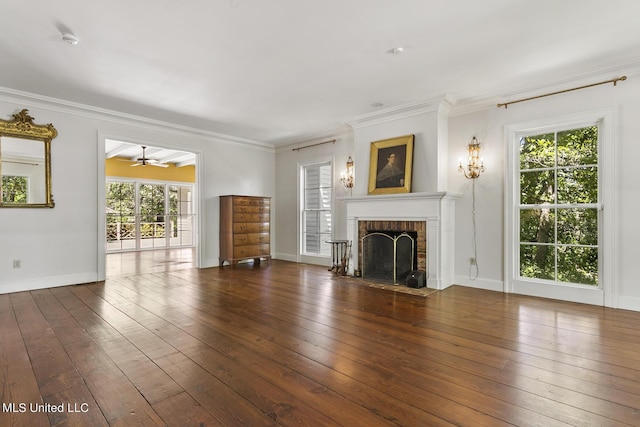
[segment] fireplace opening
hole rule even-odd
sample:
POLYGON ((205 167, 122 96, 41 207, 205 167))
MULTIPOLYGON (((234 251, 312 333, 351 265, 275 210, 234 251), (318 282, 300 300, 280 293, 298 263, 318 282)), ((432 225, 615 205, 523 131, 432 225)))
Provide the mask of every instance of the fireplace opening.
POLYGON ((363 257, 362 272, 363 278, 396 284, 403 283, 411 271, 417 269, 416 242, 418 233, 414 231, 398 231, 388 230, 386 231, 371 231, 362 238, 363 257))

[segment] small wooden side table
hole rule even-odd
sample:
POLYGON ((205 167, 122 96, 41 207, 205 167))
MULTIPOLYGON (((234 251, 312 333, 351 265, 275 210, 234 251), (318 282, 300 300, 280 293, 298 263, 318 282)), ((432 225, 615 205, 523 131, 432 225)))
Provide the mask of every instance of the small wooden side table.
POLYGON ((341 275, 343 276, 347 275, 347 267, 351 254, 351 241, 347 240, 334 240, 330 241, 327 241, 327 243, 331 244, 332 260, 332 266, 328 271, 334 271, 337 275, 341 275))

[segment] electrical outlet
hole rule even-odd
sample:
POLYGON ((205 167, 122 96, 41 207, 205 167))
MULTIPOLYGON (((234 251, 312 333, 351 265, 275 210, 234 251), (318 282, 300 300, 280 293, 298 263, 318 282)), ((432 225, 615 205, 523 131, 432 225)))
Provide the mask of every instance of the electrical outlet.
POLYGON ((13 260, 13 267, 14 269, 18 269, 21 268, 21 260, 17 259, 19 260, 13 260))
POLYGON ((470 257, 469 259, 469 263, 470 265, 474 265, 478 264, 476 262, 476 258, 474 257, 470 257))

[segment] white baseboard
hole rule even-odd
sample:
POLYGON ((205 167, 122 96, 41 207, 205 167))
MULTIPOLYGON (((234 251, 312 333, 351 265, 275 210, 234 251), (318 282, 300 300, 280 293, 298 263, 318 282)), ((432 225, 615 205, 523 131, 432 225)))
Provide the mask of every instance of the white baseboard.
POLYGON ((630 297, 618 296, 618 303, 616 308, 635 311, 640 311, 640 298, 634 297, 630 297))
MULTIPOLYGON (((500 292, 504 292, 504 284, 502 281, 481 279, 471 280, 467 277, 461 276, 455 276, 455 284, 463 286, 494 291, 500 292)), ((614 308, 635 311, 640 311, 640 298, 632 297, 618 296, 615 302, 605 305, 612 308, 614 308)))
POLYGON ((0 294, 27 291, 63 286, 98 282, 97 275, 94 271, 90 273, 83 273, 68 275, 45 277, 22 281, 0 282, 0 294))
POLYGON ((455 284, 463 286, 494 291, 504 292, 504 284, 502 281, 494 280, 483 279, 479 278, 472 281, 469 277, 461 276, 454 276, 455 284))
POLYGON ((213 259, 209 258, 202 260, 202 265, 201 263, 200 268, 206 268, 219 267, 219 259, 217 258, 213 259))
POLYGON ((298 262, 297 259, 297 255, 293 254, 280 253, 276 253, 275 258, 276 259, 293 262, 298 262))

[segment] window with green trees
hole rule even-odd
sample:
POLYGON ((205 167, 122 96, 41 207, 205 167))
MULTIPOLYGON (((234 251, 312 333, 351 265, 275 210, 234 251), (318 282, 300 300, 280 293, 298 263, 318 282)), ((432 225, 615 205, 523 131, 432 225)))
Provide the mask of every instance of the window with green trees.
POLYGON ((190 187, 175 185, 168 186, 169 198, 168 218, 167 222, 170 226, 169 233, 171 246, 193 245, 193 208, 192 197, 193 189, 190 187))
POLYGON ((114 251, 148 248, 184 246, 194 245, 194 225, 193 202, 192 198, 193 190, 192 186, 161 183, 157 184, 134 182, 108 181, 106 185, 106 223, 107 250, 114 251))
POLYGON ((581 128, 524 136, 519 139, 519 225, 518 229, 520 277, 547 280, 558 282, 597 286, 599 278, 599 161, 598 125, 581 128))
POLYGON ((165 238, 165 185, 161 184, 140 184, 139 189, 140 231, 141 242, 143 247, 163 246, 165 243, 161 240, 155 240, 165 238))
POLYGON ((18 176, 2 175, 2 203, 12 203, 19 204, 28 203, 28 183, 29 185, 28 177, 24 176, 18 176))
POLYGON ((136 205, 136 185, 132 182, 108 182, 106 185, 106 205, 107 213, 106 217, 107 227, 107 239, 108 249, 112 250, 117 249, 132 249, 136 247, 137 226, 136 205))

